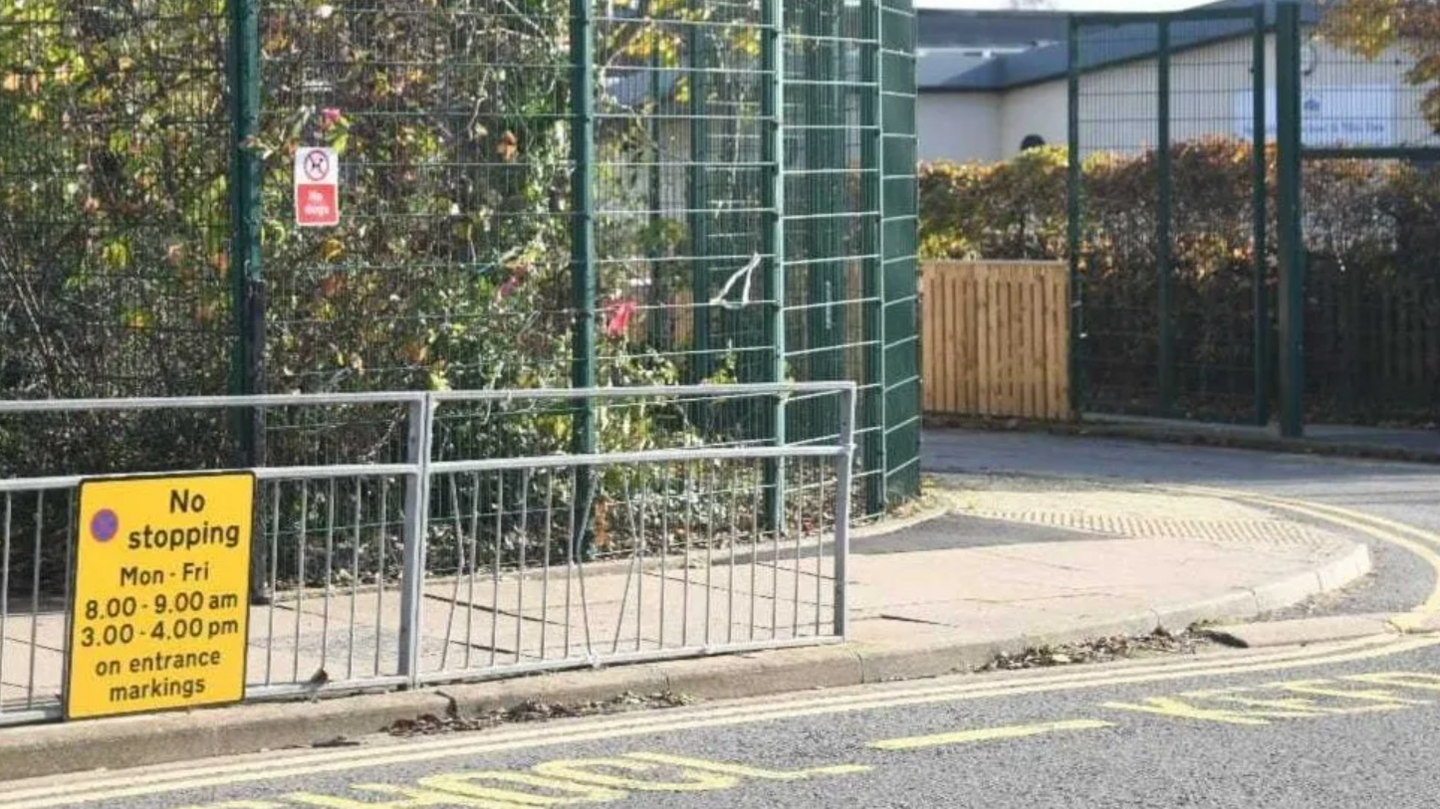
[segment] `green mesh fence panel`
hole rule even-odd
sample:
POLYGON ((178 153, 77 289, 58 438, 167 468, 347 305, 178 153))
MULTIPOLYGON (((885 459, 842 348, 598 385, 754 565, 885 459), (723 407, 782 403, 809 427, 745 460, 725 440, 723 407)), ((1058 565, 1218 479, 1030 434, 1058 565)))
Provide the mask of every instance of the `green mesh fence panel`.
POLYGON ((883 371, 876 378, 883 380, 883 424, 887 498, 904 499, 918 495, 920 486, 919 451, 921 421, 919 380, 917 227, 918 195, 914 170, 917 156, 915 54, 916 22, 912 3, 901 0, 882 0, 880 82, 882 142, 881 153, 882 269, 879 293, 882 297, 883 371))
POLYGON ((1431 3, 1404 0, 1376 17, 1349 3, 1334 3, 1303 19, 1300 59, 1302 170, 1300 191, 1305 275, 1304 295, 1305 420, 1312 423, 1347 423, 1422 426, 1434 423, 1440 402, 1440 284, 1433 258, 1440 247, 1440 172, 1440 119, 1435 116, 1436 85, 1422 73, 1409 75, 1410 66, 1440 49, 1440 11, 1431 3))
MULTIPOLYGON (((907 2, 816 0, 772 5, 730 0, 448 0, 424 4, 371 0, 324 4, 291 0, 164 0, 117 4, 32 0, 0 9, 0 397, 561 387, 591 376, 599 386, 849 378, 861 386, 857 482, 864 514, 917 490, 919 433, 915 334, 914 17, 907 2), (291 177, 296 149, 320 145, 339 153, 339 226, 297 227, 291 177), (250 202, 244 164, 258 160, 258 195, 250 202)), ((833 398, 789 402, 779 423, 773 406, 751 399, 650 410, 569 402, 508 417, 478 409, 449 413, 436 458, 734 442, 815 441, 836 435, 841 417, 833 398)), ((210 463, 396 460, 407 449, 394 412, 357 412, 342 418, 261 416, 255 430, 226 419, 92 424, 79 417, 47 438, 0 435, 0 472, 62 467, 79 452, 88 471, 112 462, 162 469, 192 435, 218 436, 210 463)))
MULTIPOLYGON (((30 398, 174 395, 225 391, 230 343, 227 175, 229 167, 225 58, 228 27, 223 0, 158 0, 137 5, 51 0, 0 4, 0 398, 30 398)), ((195 429, 224 434, 224 422, 169 423, 155 418, 96 420, 77 415, 40 432, 10 431, 0 435, 0 476, 56 469, 67 463, 98 473, 134 462, 161 463, 184 452, 195 429)), ((220 458, 233 451, 219 441, 220 458)))
POLYGON ((1070 215, 1078 232, 1076 275, 1083 327, 1075 336, 1078 407, 1089 412, 1242 422, 1267 419, 1269 390, 1272 277, 1267 276, 1264 182, 1256 173, 1254 87, 1265 71, 1256 69, 1255 48, 1262 29, 1252 8, 1155 15, 1086 15, 1075 19, 1072 40, 1072 160, 1078 161, 1070 215))

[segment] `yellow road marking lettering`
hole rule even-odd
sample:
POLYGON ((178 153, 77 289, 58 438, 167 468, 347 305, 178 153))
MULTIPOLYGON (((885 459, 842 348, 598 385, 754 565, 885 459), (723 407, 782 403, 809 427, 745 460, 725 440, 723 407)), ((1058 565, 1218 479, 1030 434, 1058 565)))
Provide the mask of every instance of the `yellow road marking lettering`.
POLYGON ((179 807, 179 809, 286 809, 285 805, 268 801, 239 800, 201 806, 179 807))
POLYGON ((1315 716, 1360 714, 1403 709, 1410 706, 1388 703, 1343 707, 1320 704, 1313 700, 1305 698, 1292 698, 1260 699, 1231 697, 1224 700, 1238 704, 1253 707, 1267 707, 1285 710, 1312 711, 1315 716))
POLYGON ((801 780, 814 777, 865 773, 871 770, 871 766, 850 764, 821 767, 803 770, 783 771, 656 753, 639 752, 626 754, 625 758, 670 765, 684 768, 737 776, 743 778, 762 780, 787 781, 801 780))
POLYGON ((1377 703, 1394 708, 1430 704, 1430 700, 1422 700, 1402 698, 1389 691, 1377 689, 1367 690, 1352 690, 1333 688, 1334 680, 1304 680, 1275 683, 1274 687, 1294 693, 1328 697, 1344 700, 1354 700, 1377 703))
POLYGON ((606 802, 626 798, 628 793, 603 787, 544 777, 528 773, 501 771, 481 771, 479 772, 444 774, 419 779, 417 783, 423 788, 445 793, 454 793, 471 797, 502 801, 531 806, 559 806, 593 802, 606 802), (527 791, 486 786, 485 782, 532 788, 527 791), (541 791, 547 791, 564 795, 545 794, 541 791))
POLYGON ((593 758, 544 762, 534 766, 531 770, 542 775, 588 784, 627 790, 650 792, 691 792, 729 789, 739 785, 739 779, 733 776, 691 769, 675 768, 685 780, 647 780, 611 774, 604 770, 616 770, 633 773, 649 773, 662 768, 658 765, 619 758, 593 758))
MULTIPOLYGON (((1275 719, 1296 719, 1397 710, 1420 705, 1428 705, 1431 701, 1406 698, 1384 689, 1339 689, 1334 679, 1313 679, 1270 683, 1262 686, 1198 690, 1181 693, 1182 699, 1168 697, 1147 698, 1143 703, 1106 702, 1103 707, 1158 715, 1242 725, 1264 725, 1275 719), (1351 703, 1339 705, 1324 704, 1314 697, 1321 697, 1351 703), (1266 696, 1264 692, 1277 690, 1302 696, 1266 696), (1221 702, 1228 706, 1240 706, 1243 710, 1230 707, 1213 707, 1195 702, 1221 702)), ((1440 677, 1433 686, 1440 691, 1440 677)))
POLYGON ((1440 675, 1409 672, 1383 672, 1346 676, 1340 679, 1358 682, 1429 691, 1440 691, 1440 675))
POLYGON ((748 705, 716 707, 678 717, 667 715, 637 715, 604 722, 600 732, 585 726, 568 733, 553 729, 504 731, 486 743, 464 738, 447 738, 395 748, 354 749, 344 753, 307 751, 290 757, 170 771, 126 773, 122 779, 124 793, 110 792, 91 798, 99 789, 119 789, 112 779, 56 784, 13 790, 0 799, 0 809, 23 809, 69 802, 60 796, 80 796, 73 800, 98 800, 149 794, 161 789, 177 790, 367 768, 463 755, 522 749, 695 728, 714 727, 799 717, 1087 688, 1277 670, 1382 657, 1440 644, 1440 637, 1401 639, 1364 638, 1338 643, 1323 650, 1307 649, 1259 653, 1239 661, 1192 663, 1168 662, 1127 667, 1122 671, 1072 671, 1019 683, 965 682, 957 685, 911 687, 878 695, 842 694, 789 700, 757 707, 748 705))
POLYGON ((1060 721, 1002 727, 986 728, 922 736, 898 738, 872 742, 868 746, 875 749, 894 751, 912 750, 940 746, 1028 737, 1055 732, 1113 727, 1113 723, 1095 720, 1065 720, 1060 721))
POLYGON ((1339 712, 1344 709, 1326 709, 1316 704, 1314 700, 1301 697, 1264 698, 1237 696, 1249 692, 1253 689, 1218 689, 1212 690, 1187 692, 1181 695, 1187 698, 1218 701, 1250 708, 1258 708, 1281 712, 1295 712, 1297 718, 1305 716, 1322 716, 1339 712))
POLYGON ((421 809, 425 807, 461 807, 465 809, 526 809, 527 805, 523 804, 469 797, 463 795, 382 784, 355 784, 350 788, 359 791, 401 796, 401 800, 381 802, 356 800, 343 797, 304 792, 289 793, 283 798, 288 802, 325 809, 421 809))
POLYGON ((641 716, 581 724, 572 729, 519 730, 484 740, 455 738, 397 748, 351 751, 342 756, 329 751, 225 765, 157 772, 117 773, 105 777, 12 790, 0 797, 0 809, 44 809, 84 802, 103 802, 177 792, 383 767, 463 756, 472 756, 695 729, 729 727, 784 719, 1082 689, 1273 671, 1353 662, 1398 654, 1440 645, 1440 636, 1397 639, 1360 639, 1318 649, 1290 650, 1213 663, 1166 663, 1129 667, 1116 671, 1075 672, 1018 682, 969 682, 958 685, 911 687, 881 694, 851 693, 791 700, 772 705, 741 705, 691 712, 681 716, 641 716))
POLYGON ((834 775, 870 771, 870 766, 847 765, 792 771, 783 771, 656 753, 632 753, 620 758, 600 758, 543 762, 524 772, 492 770, 443 774, 418 779, 417 787, 363 784, 352 786, 357 791, 403 796, 403 800, 378 803, 312 793, 292 793, 286 800, 329 809, 354 809, 358 807, 379 807, 383 809, 452 806, 497 809, 528 809, 615 801, 628 797, 631 792, 689 792, 722 790, 739 786, 743 779, 794 781, 821 775, 834 775), (631 776, 642 773, 648 775, 660 772, 661 778, 639 778, 631 776), (679 774, 679 780, 665 780, 665 773, 679 774))
POLYGON ((1267 725, 1271 719, 1301 718, 1315 716, 1313 711, 1272 709, 1256 710, 1239 710, 1201 707, 1170 697, 1151 697, 1140 703, 1106 702, 1101 705, 1107 708, 1178 718, 1217 722, 1238 725, 1267 725))

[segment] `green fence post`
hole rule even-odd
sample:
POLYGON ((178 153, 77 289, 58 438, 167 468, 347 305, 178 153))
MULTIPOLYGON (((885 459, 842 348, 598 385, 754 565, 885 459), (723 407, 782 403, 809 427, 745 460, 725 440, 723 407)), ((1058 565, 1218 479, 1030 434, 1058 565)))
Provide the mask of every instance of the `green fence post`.
MULTIPOLYGON (((261 228, 262 224, 262 161, 254 140, 260 132, 261 77, 260 68, 259 0, 230 0, 229 79, 230 83, 231 153, 229 196, 231 226, 230 271, 232 314, 235 329, 229 389, 231 395, 257 394, 264 391, 265 306, 262 270, 261 228)), ((265 458, 264 415, 259 408, 246 408, 234 413, 239 441, 238 465, 249 468, 260 466, 265 458)), ((266 544, 256 541, 252 559, 250 598, 257 603, 265 599, 266 544)))
MULTIPOLYGON (((231 221, 230 272, 236 339, 233 349, 230 393, 240 395, 262 392, 264 313, 262 289, 261 212, 262 162, 253 140, 259 133, 260 97, 258 0, 230 0, 231 159, 229 196, 231 221)), ((251 467, 260 461, 260 442, 264 440, 257 417, 250 417, 240 425, 243 464, 251 467)))
POLYGON ((1278 207, 1277 214, 1280 285, 1279 325, 1281 338, 1280 397, 1280 433, 1286 437, 1300 437, 1303 433, 1303 397, 1304 375, 1303 342, 1303 259, 1300 228, 1301 200, 1300 194, 1301 160, 1300 14, 1298 4, 1288 2, 1277 5, 1276 18, 1278 207))
MULTIPOLYGON (((846 80, 843 16, 849 5, 839 4, 831 10, 825 44, 828 86, 825 93, 827 112, 824 121, 828 128, 825 154, 826 168, 839 171, 843 188, 827 196, 825 249, 827 253, 825 328, 827 332, 825 374, 823 380, 854 378, 847 367, 849 307, 853 299, 846 259, 846 236, 853 222, 846 214, 853 206, 846 144, 847 126, 853 125, 846 115, 847 91, 841 86, 846 80)), ((820 434, 828 434, 840 421, 841 402, 837 399, 822 399, 820 434)))
POLYGON ((1072 14, 1068 21, 1067 43, 1068 57, 1067 89, 1068 103, 1067 138, 1067 247, 1070 275, 1070 321, 1068 355, 1070 389, 1069 404, 1072 417, 1080 417, 1084 407, 1083 364, 1081 360, 1083 338, 1083 304, 1081 267, 1083 243, 1082 236, 1082 190, 1083 176, 1081 155, 1080 118, 1080 20, 1072 14))
MULTIPOLYGON (((665 256, 661 238, 663 214, 662 165, 664 159, 663 136, 660 117, 661 109, 661 92, 659 46, 655 39, 659 34, 658 26, 652 21, 647 23, 647 35, 653 39, 649 44, 648 73, 648 89, 649 107, 643 107, 647 121, 647 134, 652 161, 648 168, 647 209, 648 236, 645 247, 649 265, 650 279, 646 305, 647 338, 655 351, 666 352, 675 350, 667 339, 671 312, 663 285, 665 256)), ((651 19, 653 2, 645 0, 640 5, 641 17, 647 20, 651 19)))
MULTIPOLYGON (((841 77, 839 9, 810 3, 801 17, 804 74, 807 84, 802 94, 804 135, 802 160, 805 207, 803 273, 806 294, 804 359, 799 364, 806 380, 845 379, 843 347, 845 306, 836 300, 846 300, 842 224, 838 218, 848 201, 846 193, 828 185, 845 164, 843 139, 836 135, 843 123, 838 83, 841 77)), ((810 400, 790 414, 796 433, 794 440, 811 440, 826 432, 839 422, 838 402, 828 399, 810 400)))
POLYGON ((1254 302, 1254 403, 1256 423, 1262 427, 1268 424, 1271 385, 1269 355, 1269 292, 1267 282, 1268 267, 1266 244, 1267 240, 1266 95, 1266 10, 1263 4, 1254 7, 1253 70, 1253 109, 1254 125, 1253 150, 1253 181, 1254 302))
MULTIPOLYGON (((762 206, 768 210, 771 218, 764 235, 764 249, 770 256, 765 288, 770 307, 765 322, 764 336, 772 354, 767 370, 767 381, 777 383, 785 381, 786 365, 784 302, 786 292, 784 260, 785 254, 784 117, 784 10, 782 0, 762 0, 762 71, 766 79, 762 96, 762 117, 767 131, 762 139, 762 162, 770 168, 771 176, 763 191, 762 206)), ((766 462, 765 473, 767 529, 778 532, 783 524, 784 500, 784 465, 779 459, 766 462)), ((784 398, 777 396, 770 416, 773 442, 777 447, 786 445, 786 407, 784 398)))
POLYGON ((895 174, 886 176, 882 204, 886 227, 884 291, 886 326, 886 441, 891 442, 887 452, 887 498, 905 499, 919 495, 921 485, 919 449, 922 417, 919 347, 919 299, 917 257, 919 192, 916 177, 916 48, 918 21, 912 0, 883 0, 885 15, 882 41, 887 62, 882 110, 886 137, 883 162, 894 167, 895 174))
MULTIPOLYGON (((799 270, 804 286, 804 319, 806 327, 803 357, 795 363, 799 378, 809 380, 826 378, 827 355, 820 350, 828 340, 826 325, 826 283, 829 277, 828 244, 827 240, 829 201, 822 193, 816 171, 825 164, 828 118, 825 107, 829 65, 819 43, 821 12, 820 3, 797 3, 792 11, 798 19, 799 45, 803 52, 800 70, 805 82, 797 93, 800 110, 798 123, 802 128, 798 154, 787 158, 796 160, 801 173, 804 203, 797 202, 797 213, 804 217, 800 226, 804 241, 799 270)), ((812 439, 814 426, 803 416, 815 414, 814 401, 801 404, 790 418, 801 423, 798 440, 812 439)))
MULTIPOLYGON (((572 304, 576 307, 572 351, 572 388, 587 389, 596 387, 596 299, 598 286, 596 274, 594 187, 595 182, 594 55, 593 9, 590 0, 570 0, 572 78, 571 95, 573 172, 572 177, 572 304)), ((592 469, 584 467, 577 470, 574 522, 570 555, 588 556, 590 548, 590 514, 594 493, 592 469)), ((595 401, 591 396, 575 401, 573 440, 573 453, 592 454, 596 451, 595 401)))
POLYGON ((1157 99, 1157 139, 1156 168, 1158 185, 1156 247, 1158 282, 1158 298, 1160 414, 1169 417, 1175 412, 1176 382, 1173 311, 1172 245, 1173 191, 1172 187, 1170 110, 1171 104, 1171 32, 1169 20, 1163 19, 1158 22, 1157 99))
POLYGON ((708 42, 700 25, 692 23, 687 34, 688 46, 691 61, 689 106, 691 151, 688 170, 688 198, 691 265, 692 310, 691 359, 686 365, 689 370, 688 380, 693 384, 708 378, 714 370, 711 354, 711 321, 709 265, 705 259, 709 245, 709 211, 710 201, 708 168, 710 130, 707 118, 709 85, 707 71, 709 49, 708 42))
POLYGON ((869 256, 864 280, 865 316, 865 340, 868 347, 868 367, 865 377, 865 422, 864 470, 866 474, 866 514, 877 514, 884 511, 888 470, 886 402, 887 398, 886 345, 884 306, 884 226, 882 208, 884 131, 881 118, 883 82, 883 49, 881 44, 883 11, 880 0, 863 0, 864 29, 872 41, 869 52, 863 60, 862 84, 868 85, 861 100, 861 123, 865 130, 862 142, 862 169, 866 172, 864 205, 867 216, 872 217, 871 238, 866 240, 869 256))

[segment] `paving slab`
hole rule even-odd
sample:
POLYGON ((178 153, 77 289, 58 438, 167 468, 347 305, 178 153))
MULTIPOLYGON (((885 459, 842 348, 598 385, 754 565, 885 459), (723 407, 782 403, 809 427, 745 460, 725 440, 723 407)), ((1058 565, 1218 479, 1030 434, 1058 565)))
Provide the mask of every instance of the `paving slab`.
MULTIPOLYGON (((939 675, 982 665, 998 653, 1107 635, 1181 628, 1196 620, 1242 620, 1348 583, 1370 570, 1363 544, 1215 498, 1147 491, 1099 498, 1090 492, 987 492, 967 492, 950 513, 883 536, 856 537, 847 569, 848 643, 798 649, 777 647, 828 633, 834 618, 834 564, 828 544, 788 545, 686 556, 595 565, 584 572, 560 566, 517 574, 430 578, 423 587, 417 661, 427 681, 501 676, 552 665, 589 666, 646 656, 646 663, 468 686, 450 685, 386 695, 370 709, 370 696, 341 698, 353 711, 297 705, 280 710, 251 706, 117 722, 85 723, 76 740, 109 734, 93 755, 37 756, 36 749, 65 750, 69 725, 0 730, 0 774, 11 761, 61 770, 104 765, 103 750, 128 764, 142 747, 149 761, 165 761, 304 737, 333 738, 381 717, 434 712, 438 692, 452 708, 507 704, 537 693, 557 701, 594 698, 597 692, 676 690, 701 698, 775 693, 789 689, 939 675), (727 657, 704 656, 730 643, 769 642, 778 648, 727 657), (214 723, 243 722, 243 743, 216 737, 214 723), (659 661, 659 654, 692 655, 698 659, 659 661)), ((399 672, 399 592, 359 588, 289 594, 252 612, 248 681, 258 686, 303 683, 322 668, 333 681, 320 694, 399 672)), ((19 667, 29 676, 28 617, 9 616, 1 711, 15 710, 31 682, 13 680, 19 667)), ((34 657, 36 692, 58 693, 62 659, 57 646, 34 657)), ((42 614, 36 634, 62 642, 63 618, 42 614)))

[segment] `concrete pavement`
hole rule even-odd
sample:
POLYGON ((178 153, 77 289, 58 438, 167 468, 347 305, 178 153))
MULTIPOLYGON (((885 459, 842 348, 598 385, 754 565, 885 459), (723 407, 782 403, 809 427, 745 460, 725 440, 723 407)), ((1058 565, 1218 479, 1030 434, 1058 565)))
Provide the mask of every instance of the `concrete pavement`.
MULTIPOLYGON (((851 632, 848 644, 656 663, 395 694, 348 697, 314 703, 271 704, 96 722, 0 730, 0 778, 141 764, 312 743, 375 732, 395 721, 429 713, 467 715, 538 698, 559 703, 598 699, 622 693, 671 692, 697 698, 724 698, 949 674, 976 669, 1001 654, 1107 636, 1183 629, 1195 622, 1248 619, 1346 586, 1371 570, 1367 547, 1331 527, 1298 522, 1282 513, 1217 497, 1140 488, 1048 486, 1003 477, 939 478, 934 496, 944 507, 916 524, 854 540, 850 571, 851 632)), ((789 606, 777 606, 779 571, 790 562, 759 554, 752 557, 770 576, 767 605, 788 625, 803 606, 822 619, 831 568, 827 555, 801 565, 807 578, 789 606)), ((709 578, 704 597, 709 604, 717 576, 743 590, 745 576, 693 569, 694 558, 662 569, 652 565, 643 572, 652 596, 676 588, 679 577, 709 578)), ((697 605, 677 599, 666 631, 697 638, 735 626, 697 605)), ((590 577, 588 593, 597 607, 614 603, 627 582, 617 570, 590 577)), ((663 631, 655 614, 628 614, 596 609, 620 622, 640 618, 642 635, 663 631)), ((583 637, 571 614, 549 622, 551 637, 583 637)), ((454 616, 443 601, 460 589, 437 585, 430 613, 454 616)), ((273 665, 273 650, 252 640, 251 665, 273 665)), ((329 631, 301 624, 295 650, 320 648, 304 634, 329 631)), ((453 616, 426 625, 431 636, 457 631, 453 616)), ((609 624, 589 627, 593 635, 607 636, 609 624)), ((13 696, 29 684, 6 682, 13 696)), ((346 614, 351 606, 330 604, 336 614, 346 614)), ((292 656, 286 666, 313 664, 292 656)), ((29 638, 23 626, 10 638, 29 638)), ((430 655, 445 653, 432 642, 430 655)))

